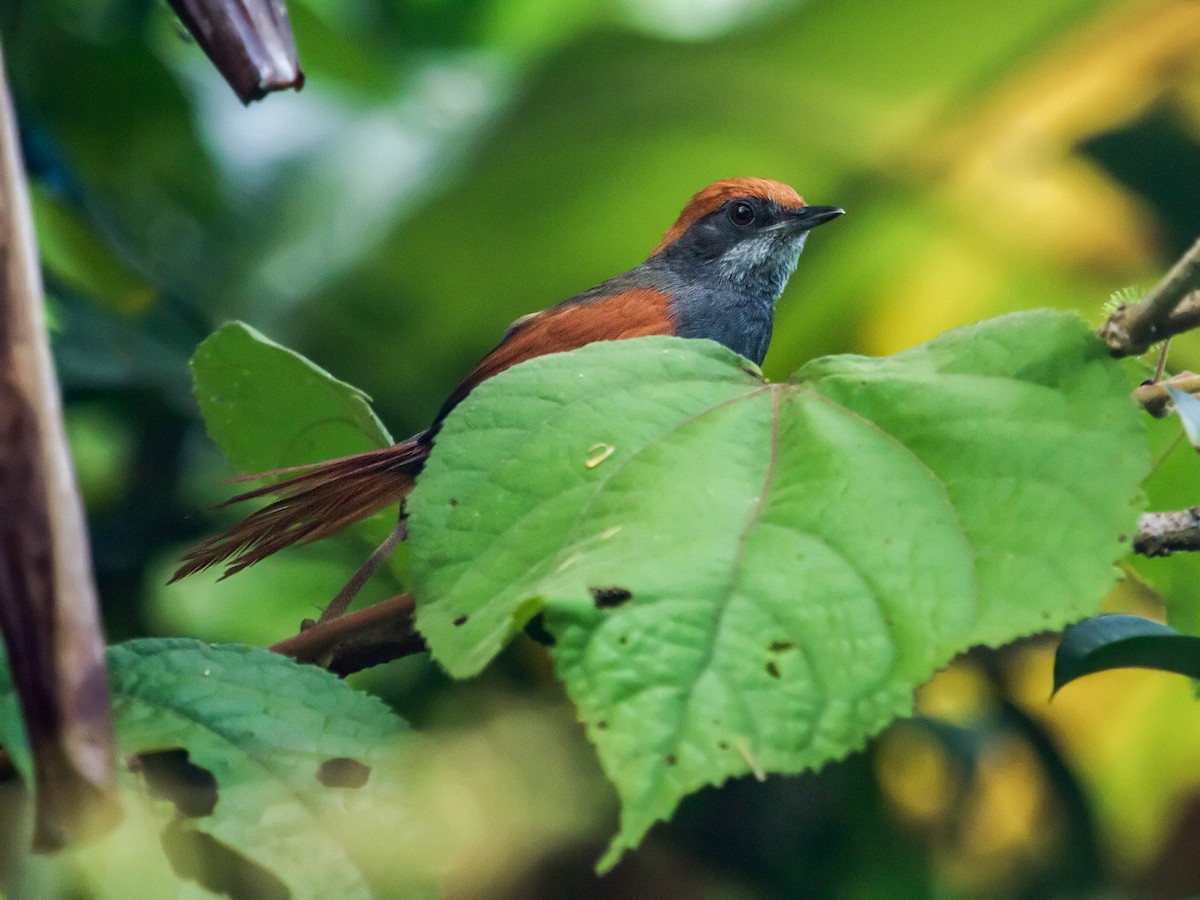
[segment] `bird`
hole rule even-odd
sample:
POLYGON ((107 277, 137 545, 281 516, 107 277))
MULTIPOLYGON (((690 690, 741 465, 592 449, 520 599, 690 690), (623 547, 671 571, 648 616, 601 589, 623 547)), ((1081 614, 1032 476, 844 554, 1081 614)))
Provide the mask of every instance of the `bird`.
POLYGON ((224 532, 209 538, 187 553, 170 581, 225 563, 225 578, 291 545, 320 540, 397 503, 402 503, 412 490, 447 415, 480 383, 523 361, 601 341, 661 335, 714 340, 761 366, 770 342, 775 306, 796 266, 810 230, 845 214, 841 207, 808 205, 796 191, 784 183, 762 178, 735 178, 716 181, 695 194, 643 263, 553 306, 518 319, 506 330, 497 346, 478 363, 451 393, 428 428, 395 445, 327 461, 249 476, 238 481, 284 475, 284 479, 235 495, 222 506, 270 496, 276 498, 224 532))

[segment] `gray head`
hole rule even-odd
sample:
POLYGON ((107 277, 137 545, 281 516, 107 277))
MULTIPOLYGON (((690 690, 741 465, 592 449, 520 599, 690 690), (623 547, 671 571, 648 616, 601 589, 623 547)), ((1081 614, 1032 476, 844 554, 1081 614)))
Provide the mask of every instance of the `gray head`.
POLYGON ((761 364, 770 339, 774 305, 795 268, 810 229, 844 214, 840 207, 808 206, 790 186, 774 181, 753 178, 720 180, 695 195, 644 265, 658 273, 666 282, 667 292, 673 297, 672 310, 679 336, 711 338, 761 364))

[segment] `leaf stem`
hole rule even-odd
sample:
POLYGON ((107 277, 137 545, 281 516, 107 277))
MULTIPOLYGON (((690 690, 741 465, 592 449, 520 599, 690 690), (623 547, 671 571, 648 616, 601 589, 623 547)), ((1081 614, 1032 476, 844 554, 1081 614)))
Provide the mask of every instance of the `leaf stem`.
POLYGON ((1169 336, 1161 345, 1160 351, 1154 375, 1152 381, 1156 383, 1162 380, 1166 367, 1171 341, 1169 336))
POLYGON ((323 610, 318 620, 318 624, 323 624, 344 615, 349 606, 364 585, 379 569, 399 543, 403 542, 407 536, 407 519, 402 515, 395 528, 350 578, 323 610))

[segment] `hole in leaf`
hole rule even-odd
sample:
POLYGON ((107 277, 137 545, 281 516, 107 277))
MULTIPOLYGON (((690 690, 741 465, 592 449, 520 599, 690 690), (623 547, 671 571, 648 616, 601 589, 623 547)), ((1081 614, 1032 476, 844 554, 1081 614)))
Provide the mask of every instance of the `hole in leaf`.
POLYGON ((460 502, 455 498, 449 498, 448 503, 449 507, 456 507, 460 502))
POLYGON ((781 677, 781 672, 777 663, 772 660, 767 663, 765 668, 768 674, 773 678, 777 679, 781 677))
POLYGON ((182 879, 193 881, 215 894, 224 895, 236 900, 290 900, 291 894, 284 882, 268 869, 239 853, 231 847, 207 834, 195 830, 183 820, 177 820, 164 828, 161 838, 165 854, 174 872, 182 879))
POLYGON ((597 722, 595 727, 599 730, 604 730, 608 728, 608 724, 606 720, 601 720, 597 722))
POLYGON ((626 588, 615 586, 602 586, 598 587, 589 587, 588 590, 594 600, 595 606, 599 609, 605 609, 618 607, 632 599, 632 592, 626 588))
POLYGON ((347 757, 337 757, 326 760, 319 766, 316 777, 319 782, 327 787, 342 788, 361 788, 367 783, 370 773, 370 767, 354 759, 347 757))
POLYGON ((188 750, 180 748, 139 754, 130 758, 128 765, 131 771, 141 773, 151 794, 168 800, 174 803, 180 815, 187 818, 197 818, 211 815, 218 801, 218 784, 211 772, 190 762, 188 750))
POLYGON ((454 619, 452 623, 454 626, 459 627, 465 624, 469 619, 468 615, 464 614, 454 619))
POLYGON ((769 652, 780 653, 793 649, 798 645, 793 641, 774 641, 768 647, 769 652))
POLYGON ((542 613, 538 613, 531 618, 525 625, 524 632, 533 640, 545 646, 551 647, 555 646, 556 640, 553 635, 545 626, 545 618, 542 613))

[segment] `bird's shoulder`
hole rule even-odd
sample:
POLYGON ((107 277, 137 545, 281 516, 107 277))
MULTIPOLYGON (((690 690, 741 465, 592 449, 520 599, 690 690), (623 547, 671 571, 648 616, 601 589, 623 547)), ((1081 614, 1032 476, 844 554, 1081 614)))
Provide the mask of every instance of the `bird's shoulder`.
POLYGON ((570 351, 597 341, 622 339, 645 336, 677 334, 671 295, 660 285, 653 286, 643 281, 620 276, 547 309, 520 317, 509 326, 498 345, 470 372, 444 405, 438 419, 442 418, 481 382, 521 362, 552 353, 570 351))

